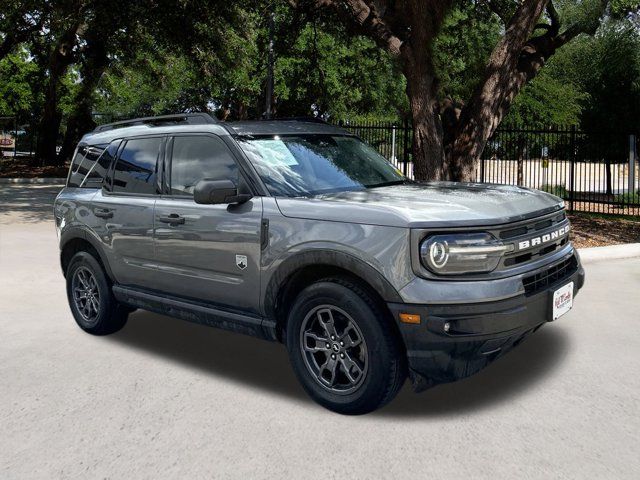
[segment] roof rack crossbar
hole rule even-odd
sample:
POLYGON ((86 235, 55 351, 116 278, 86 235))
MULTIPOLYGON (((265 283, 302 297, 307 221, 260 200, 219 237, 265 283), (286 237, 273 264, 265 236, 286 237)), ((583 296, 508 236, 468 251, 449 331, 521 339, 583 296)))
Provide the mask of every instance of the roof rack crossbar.
POLYGON ((212 116, 207 113, 199 112, 197 113, 185 113, 137 118, 121 121, 100 125, 95 128, 93 132, 100 132, 122 127, 147 124, 160 124, 174 121, 193 125, 213 124, 218 123, 212 116))

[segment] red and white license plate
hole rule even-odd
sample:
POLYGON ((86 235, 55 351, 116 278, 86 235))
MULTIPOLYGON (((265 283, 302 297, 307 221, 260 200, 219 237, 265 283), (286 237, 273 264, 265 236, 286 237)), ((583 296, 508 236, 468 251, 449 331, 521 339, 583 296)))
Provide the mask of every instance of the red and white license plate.
POLYGON ((570 282, 555 291, 553 295, 553 304, 552 321, 557 319, 566 313, 572 308, 573 300, 574 283, 570 282))

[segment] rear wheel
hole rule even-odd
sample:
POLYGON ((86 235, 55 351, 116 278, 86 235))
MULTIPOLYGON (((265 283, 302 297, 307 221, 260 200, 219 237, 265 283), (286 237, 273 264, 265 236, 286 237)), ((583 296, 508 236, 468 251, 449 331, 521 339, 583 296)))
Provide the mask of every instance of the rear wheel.
POLYGON ((100 263, 89 252, 77 252, 70 261, 66 276, 67 282, 67 296, 72 313, 77 323, 84 331, 96 335, 106 335, 120 330, 125 324, 130 310, 117 302, 112 292, 110 283, 100 263))
POLYGON ((296 299, 290 311, 286 334, 287 346, 294 371, 308 394, 318 403, 331 410, 345 414, 364 414, 381 407, 393 399, 402 385, 406 376, 406 361, 398 338, 387 318, 387 314, 371 295, 354 282, 343 278, 329 278, 315 283, 301 292, 296 299))

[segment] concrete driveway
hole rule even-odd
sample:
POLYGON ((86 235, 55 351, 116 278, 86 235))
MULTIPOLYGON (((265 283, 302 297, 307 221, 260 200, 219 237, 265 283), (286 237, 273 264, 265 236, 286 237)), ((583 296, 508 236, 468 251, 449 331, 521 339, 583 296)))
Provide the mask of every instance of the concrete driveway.
POLYGON ((143 312, 136 312, 122 331, 105 339, 89 336, 77 328, 67 307, 50 207, 56 188, 0 185, 0 479, 100 478, 518 478, 640 478, 640 259, 593 263, 587 266, 588 281, 571 312, 556 323, 547 325, 518 348, 472 378, 415 395, 406 387, 393 403, 380 411, 363 417, 342 417, 312 404, 295 381, 283 346, 143 312))

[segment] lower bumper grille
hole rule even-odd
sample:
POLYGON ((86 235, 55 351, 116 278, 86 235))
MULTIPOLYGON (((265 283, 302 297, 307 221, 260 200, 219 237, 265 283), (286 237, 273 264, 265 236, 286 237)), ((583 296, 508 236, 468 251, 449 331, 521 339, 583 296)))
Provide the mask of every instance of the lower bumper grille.
POLYGON ((545 289, 549 286, 573 274, 577 269, 577 261, 575 256, 572 257, 557 264, 552 266, 548 270, 523 278, 523 284, 526 295, 533 295, 545 289))

